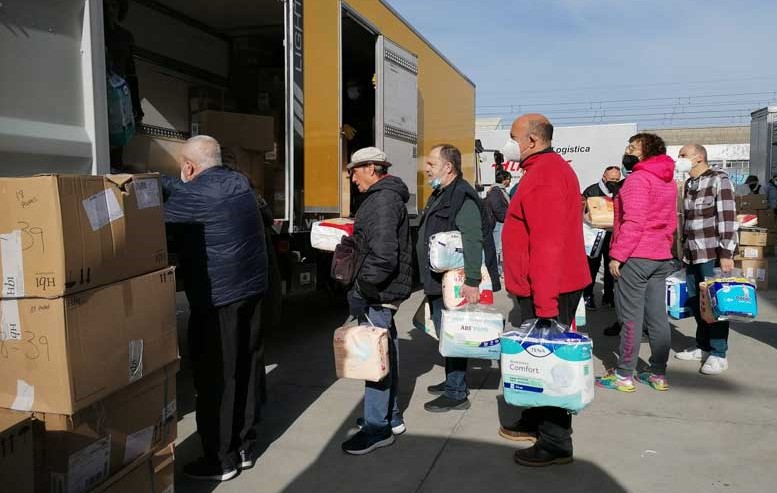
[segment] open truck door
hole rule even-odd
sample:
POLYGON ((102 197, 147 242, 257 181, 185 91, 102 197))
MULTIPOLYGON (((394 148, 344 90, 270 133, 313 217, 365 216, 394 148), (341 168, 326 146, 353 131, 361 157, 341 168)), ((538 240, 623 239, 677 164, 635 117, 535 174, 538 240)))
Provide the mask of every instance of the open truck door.
POLYGON ((418 57, 387 39, 379 35, 376 47, 376 145, 383 149, 392 165, 390 172, 404 181, 410 192, 410 199, 408 203, 408 213, 417 215, 418 161, 417 153, 418 139, 418 57))

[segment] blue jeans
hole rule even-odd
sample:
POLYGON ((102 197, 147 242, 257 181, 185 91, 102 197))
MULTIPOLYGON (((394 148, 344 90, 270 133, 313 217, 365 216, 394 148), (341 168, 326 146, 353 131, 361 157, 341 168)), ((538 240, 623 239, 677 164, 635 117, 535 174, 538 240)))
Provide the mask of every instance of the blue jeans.
POLYGON ((698 291, 698 283, 703 282, 706 277, 713 277, 716 261, 712 260, 704 263, 687 265, 686 270, 687 289, 688 295, 687 302, 697 322, 696 340, 698 348, 710 352, 711 355, 725 358, 728 348, 728 340, 730 325, 729 321, 722 321, 710 324, 704 321, 701 316, 700 299, 698 291))
POLYGON ((348 295, 350 314, 361 323, 374 325, 376 327, 388 329, 389 341, 389 373, 379 382, 365 382, 364 415, 365 424, 362 429, 365 433, 371 436, 381 436, 391 432, 391 428, 403 422, 403 417, 398 405, 398 387, 399 383, 398 368, 398 339, 393 310, 377 305, 370 305, 358 293, 351 291, 348 295))
MULTIPOLYGON (((445 396, 457 400, 461 400, 467 398, 469 394, 468 387, 466 381, 466 374, 468 362, 467 358, 445 358, 445 371, 446 375, 445 388, 445 396)), ((442 312, 444 305, 442 297, 429 295, 427 298, 430 304, 431 314, 435 327, 436 333, 440 338, 442 321, 442 312)))

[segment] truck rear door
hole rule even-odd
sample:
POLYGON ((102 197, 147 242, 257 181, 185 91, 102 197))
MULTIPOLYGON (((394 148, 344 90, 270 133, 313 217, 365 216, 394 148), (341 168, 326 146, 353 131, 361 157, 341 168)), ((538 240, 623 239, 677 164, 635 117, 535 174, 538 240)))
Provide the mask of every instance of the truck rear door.
POLYGON ((418 166, 417 152, 418 140, 418 57, 380 35, 376 47, 376 145, 383 149, 392 165, 390 172, 404 181, 409 189, 411 195, 408 205, 408 212, 413 215, 418 213, 417 198, 418 166))

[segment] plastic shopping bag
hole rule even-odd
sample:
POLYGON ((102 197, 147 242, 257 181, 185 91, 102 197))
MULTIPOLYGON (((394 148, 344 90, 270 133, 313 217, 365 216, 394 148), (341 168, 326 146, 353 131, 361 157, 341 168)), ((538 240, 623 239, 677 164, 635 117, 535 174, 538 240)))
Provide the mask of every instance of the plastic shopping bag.
POLYGON ((594 258, 600 256, 607 230, 596 228, 584 222, 583 225, 584 243, 587 257, 594 258))
POLYGON ((353 325, 339 328, 335 331, 333 341, 336 371, 337 377, 375 382, 379 382, 388 374, 389 368, 388 346, 389 342, 388 330, 369 325, 353 325))
POLYGON ((428 246, 430 267, 432 271, 440 273, 464 267, 464 262, 462 240, 460 231, 451 231, 435 234, 430 237, 428 246))
MULTIPOLYGON (((463 297, 462 290, 466 276, 463 269, 455 269, 445 273, 442 280, 443 301, 446 309, 451 310, 456 310, 467 306, 467 300, 463 297)), ((479 303, 483 305, 492 305, 494 301, 493 294, 493 288, 490 276, 486 267, 482 265, 481 270, 481 281, 479 285, 480 297, 479 303)))
POLYGON ((586 407, 594 399, 594 383, 592 349, 592 341, 580 333, 569 332, 567 327, 554 321, 532 319, 527 321, 518 328, 503 334, 501 363, 504 398, 508 404, 521 407, 536 407, 547 406, 560 407, 577 413, 586 407))
POLYGON ((692 316, 691 310, 687 303, 688 297, 686 277, 686 271, 682 269, 670 275, 666 280, 666 292, 667 290, 666 301, 667 311, 670 317, 678 320, 687 318, 692 316))
POLYGON ((442 356, 468 358, 498 360, 500 355, 500 339, 504 326, 504 319, 501 313, 480 305, 475 306, 468 306, 463 310, 442 310, 442 325, 439 340, 439 351, 442 356))
POLYGON ((437 340, 439 339, 437 335, 434 323, 431 314, 431 307, 427 298, 425 297, 414 315, 413 321, 414 327, 425 332, 427 334, 437 340))

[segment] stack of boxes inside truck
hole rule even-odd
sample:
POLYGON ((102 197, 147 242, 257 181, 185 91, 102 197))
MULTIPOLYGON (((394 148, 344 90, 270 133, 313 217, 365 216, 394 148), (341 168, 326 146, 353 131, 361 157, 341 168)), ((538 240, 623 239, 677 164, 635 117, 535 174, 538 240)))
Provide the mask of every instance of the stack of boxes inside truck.
MULTIPOLYGON (((758 289, 766 289, 768 285, 768 258, 774 255, 777 242, 777 217, 774 210, 769 209, 765 195, 756 195, 752 194, 737 197, 736 202, 738 217, 742 220, 755 217, 757 226, 753 227, 740 227, 739 236, 739 249, 736 259, 736 267, 741 268, 745 276, 755 280, 758 289)), ((753 223, 752 219, 749 224, 753 223)))
POLYGON ((92 176, 45 176, 0 179, 0 271, 2 275, 0 314, 0 483, 18 493, 38 492, 83 493, 99 488, 108 493, 163 493, 172 491, 173 444, 177 433, 176 404, 176 376, 178 365, 174 272, 168 268, 161 191, 158 174, 92 176))

